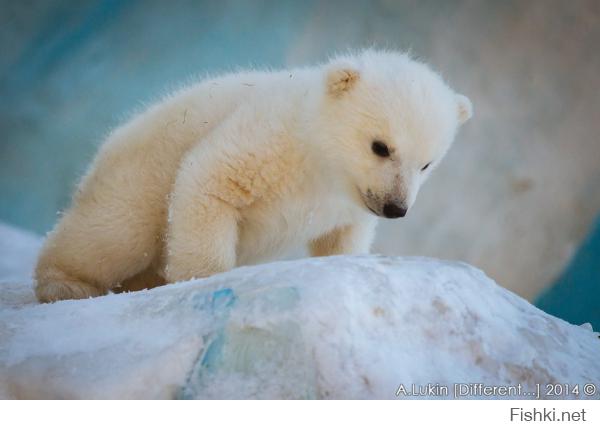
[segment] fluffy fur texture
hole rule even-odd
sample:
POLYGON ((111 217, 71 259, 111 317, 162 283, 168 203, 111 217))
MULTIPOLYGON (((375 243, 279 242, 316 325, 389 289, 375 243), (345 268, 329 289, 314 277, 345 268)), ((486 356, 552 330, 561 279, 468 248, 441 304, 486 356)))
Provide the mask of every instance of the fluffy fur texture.
POLYGON ((313 255, 369 252, 377 216, 402 217, 414 202, 420 185, 441 160, 453 140, 458 127, 472 115, 469 99, 454 92, 430 68, 399 53, 368 50, 357 54, 335 58, 325 65, 287 71, 238 73, 202 81, 171 96, 121 126, 105 141, 74 197, 72 205, 48 237, 36 267, 36 295, 41 302, 97 296, 116 289, 135 290, 212 274, 275 257, 298 245, 307 245, 313 255), (373 141, 386 145, 388 154, 374 154, 373 141))

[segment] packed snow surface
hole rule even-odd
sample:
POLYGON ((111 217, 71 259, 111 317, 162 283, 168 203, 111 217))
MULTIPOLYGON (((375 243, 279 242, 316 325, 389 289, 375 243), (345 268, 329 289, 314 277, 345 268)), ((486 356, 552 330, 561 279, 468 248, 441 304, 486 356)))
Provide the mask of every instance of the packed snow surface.
MULTIPOLYGON (((574 326, 545 313, 495 283, 478 270, 465 264, 430 259, 371 256, 315 258, 245 267, 205 279, 183 282, 147 291, 41 305, 34 303, 30 273, 40 240, 5 226, 0 229, 0 376, 0 398, 407 398, 412 389, 425 394, 427 386, 438 390, 427 397, 452 397, 455 384, 479 384, 516 387, 509 397, 537 397, 537 383, 544 398, 547 384, 578 384, 580 394, 563 392, 561 397, 600 398, 600 393, 584 396, 583 384, 593 384, 600 389, 600 338, 588 327, 574 326)), ((474 397, 485 397, 476 385, 463 386, 474 397)))

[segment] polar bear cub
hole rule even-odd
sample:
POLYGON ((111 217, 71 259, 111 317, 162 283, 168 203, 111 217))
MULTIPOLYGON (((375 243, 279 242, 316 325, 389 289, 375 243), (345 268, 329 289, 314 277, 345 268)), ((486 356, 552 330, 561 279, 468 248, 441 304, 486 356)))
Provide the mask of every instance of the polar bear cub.
POLYGON ((98 296, 116 289, 135 290, 212 274, 279 256, 298 245, 306 245, 313 256, 369 252, 377 217, 396 218, 404 216, 410 208, 422 183, 442 160, 460 125, 472 116, 471 101, 450 89, 434 71, 401 53, 371 50, 334 58, 325 65, 291 70, 237 73, 204 80, 174 94, 116 129, 101 147, 91 167, 79 185, 70 207, 47 238, 35 271, 37 298, 42 302, 98 296))

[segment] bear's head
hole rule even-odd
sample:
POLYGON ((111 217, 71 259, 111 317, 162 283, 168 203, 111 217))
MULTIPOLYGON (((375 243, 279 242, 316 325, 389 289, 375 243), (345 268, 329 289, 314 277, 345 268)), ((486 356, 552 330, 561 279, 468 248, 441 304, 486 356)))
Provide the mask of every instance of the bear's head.
POLYGON ((346 180, 348 191, 354 201, 379 216, 395 218, 404 216, 414 202, 420 186, 441 161, 451 144, 459 127, 472 116, 472 106, 468 98, 451 90, 440 77, 425 65, 411 59, 405 54, 368 50, 358 55, 336 58, 325 67, 321 95, 315 121, 318 131, 318 144, 323 155, 346 180))

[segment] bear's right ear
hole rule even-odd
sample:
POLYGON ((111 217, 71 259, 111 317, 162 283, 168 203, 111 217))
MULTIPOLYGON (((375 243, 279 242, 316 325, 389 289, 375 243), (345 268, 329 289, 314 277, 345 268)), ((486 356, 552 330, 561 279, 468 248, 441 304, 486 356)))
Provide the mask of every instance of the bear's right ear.
POLYGON ((339 97, 348 92, 352 88, 354 87, 360 76, 358 71, 350 67, 338 66, 329 70, 327 74, 326 83, 327 93, 334 97, 339 97))
POLYGON ((471 101, 465 96, 459 93, 456 97, 458 116, 459 124, 463 124, 471 118, 473 114, 473 107, 471 101))

